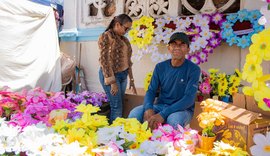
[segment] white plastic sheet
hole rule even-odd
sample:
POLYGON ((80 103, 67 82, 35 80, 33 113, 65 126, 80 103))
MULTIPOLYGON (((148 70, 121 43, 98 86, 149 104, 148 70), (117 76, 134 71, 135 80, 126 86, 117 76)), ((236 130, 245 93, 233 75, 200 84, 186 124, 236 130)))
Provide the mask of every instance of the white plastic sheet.
POLYGON ((60 52, 58 41, 58 37, 54 15, 52 8, 38 4, 25 0, 1 0, 0 3, 0 87, 7 86, 14 90, 20 90, 24 88, 28 89, 37 87, 41 87, 46 91, 59 91, 61 88, 61 75, 60 52))

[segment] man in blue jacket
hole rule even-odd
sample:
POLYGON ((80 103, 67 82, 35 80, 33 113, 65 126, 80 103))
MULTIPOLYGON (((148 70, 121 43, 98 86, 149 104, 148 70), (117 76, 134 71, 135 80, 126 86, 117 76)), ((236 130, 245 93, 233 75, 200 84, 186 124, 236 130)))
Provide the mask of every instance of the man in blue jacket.
POLYGON ((200 75, 200 67, 192 62, 186 59, 185 56, 189 52, 190 48, 189 49, 190 42, 188 37, 185 33, 177 32, 172 35, 168 44, 168 50, 171 54, 172 58, 157 64, 154 70, 152 78, 147 92, 144 99, 144 104, 133 109, 129 114, 129 118, 137 118, 141 122, 148 121, 149 127, 153 129, 157 128, 159 124, 166 123, 171 125, 176 129, 178 124, 184 127, 189 123, 193 116, 194 109, 195 103, 195 99, 198 88, 198 84, 200 75), (160 90, 158 98, 155 104, 154 104, 156 93, 159 89, 160 90))

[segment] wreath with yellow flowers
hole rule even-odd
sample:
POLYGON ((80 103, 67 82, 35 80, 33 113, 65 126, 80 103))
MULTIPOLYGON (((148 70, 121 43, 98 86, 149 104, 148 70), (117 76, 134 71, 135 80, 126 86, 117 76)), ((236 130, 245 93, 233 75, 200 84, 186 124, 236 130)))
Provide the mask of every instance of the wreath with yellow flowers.
POLYGON ((154 31, 154 27, 152 23, 154 22, 154 19, 152 17, 142 16, 139 20, 135 20, 132 24, 132 28, 128 33, 131 40, 130 43, 135 45, 141 48, 145 47, 145 46, 150 44, 152 40, 154 31))
POLYGON ((263 75, 263 70, 261 64, 263 60, 268 61, 270 60, 270 43, 269 45, 270 38, 270 28, 268 28, 257 34, 254 34, 251 39, 252 43, 253 43, 249 48, 250 53, 246 56, 246 61, 244 65, 243 70, 242 79, 243 79, 252 84, 251 87, 247 86, 243 87, 243 91, 245 95, 254 96, 255 99, 258 103, 258 107, 266 111, 270 111, 270 105, 269 101, 270 97, 270 89, 267 85, 266 81, 270 81, 270 74, 266 75, 263 75))

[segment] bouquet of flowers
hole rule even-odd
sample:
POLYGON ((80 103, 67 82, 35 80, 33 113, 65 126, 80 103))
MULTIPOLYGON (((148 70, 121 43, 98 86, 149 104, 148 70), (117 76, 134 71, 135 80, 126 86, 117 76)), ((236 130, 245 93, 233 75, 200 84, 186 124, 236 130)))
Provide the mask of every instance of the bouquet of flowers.
POLYGON ((237 69, 236 68, 234 74, 230 75, 228 75, 224 73, 218 73, 219 69, 209 69, 210 77, 210 84, 212 89, 211 92, 213 95, 217 95, 221 97, 224 96, 228 95, 230 96, 234 93, 238 92, 239 87, 243 86, 240 84, 241 80, 241 74, 239 70, 237 69))
POLYGON ((213 137, 216 135, 213 131, 214 126, 219 126, 224 124, 224 118, 220 113, 220 112, 223 108, 223 104, 221 101, 210 99, 208 99, 204 101, 200 104, 203 106, 203 112, 200 113, 197 117, 199 124, 200 127, 203 128, 202 132, 202 136, 213 137))
POLYGON ((210 94, 211 90, 210 80, 210 76, 204 71, 203 70, 200 77, 199 86, 199 90, 198 90, 200 94, 210 94))
POLYGON ((92 104, 94 106, 101 107, 103 105, 108 103, 108 99, 105 93, 100 93, 85 91, 81 92, 83 93, 75 94, 71 92, 67 94, 67 99, 76 104, 82 104, 80 103, 88 104, 92 104))
POLYGON ((8 121, 13 113, 21 112, 26 108, 23 105, 23 104, 26 100, 24 96, 23 95, 16 92, 14 92, 10 91, 8 87, 4 87, 3 90, 0 90, 0 117, 5 117, 8 121))

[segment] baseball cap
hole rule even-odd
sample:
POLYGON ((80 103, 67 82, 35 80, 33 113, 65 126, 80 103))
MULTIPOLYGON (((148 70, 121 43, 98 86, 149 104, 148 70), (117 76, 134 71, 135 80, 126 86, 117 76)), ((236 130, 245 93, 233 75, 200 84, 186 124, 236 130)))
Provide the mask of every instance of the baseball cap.
POLYGON ((167 43, 171 44, 170 43, 175 41, 176 40, 180 40, 188 45, 190 45, 189 37, 184 33, 182 32, 177 32, 173 34, 170 38, 169 42, 167 43))

